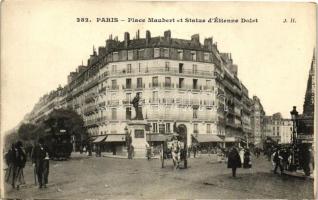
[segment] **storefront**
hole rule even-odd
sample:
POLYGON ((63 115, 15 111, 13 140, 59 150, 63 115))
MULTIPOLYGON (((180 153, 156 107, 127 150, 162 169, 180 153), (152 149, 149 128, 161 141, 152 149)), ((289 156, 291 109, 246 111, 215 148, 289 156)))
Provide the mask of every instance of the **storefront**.
POLYGON ((211 134, 198 134, 197 136, 193 136, 193 144, 198 146, 201 151, 201 153, 216 153, 217 148, 224 146, 222 145, 223 141, 219 136, 211 134))
POLYGON ((103 147, 105 152, 110 153, 113 155, 127 155, 126 142, 126 138, 125 134, 107 134, 107 136, 105 140, 103 142, 103 147))

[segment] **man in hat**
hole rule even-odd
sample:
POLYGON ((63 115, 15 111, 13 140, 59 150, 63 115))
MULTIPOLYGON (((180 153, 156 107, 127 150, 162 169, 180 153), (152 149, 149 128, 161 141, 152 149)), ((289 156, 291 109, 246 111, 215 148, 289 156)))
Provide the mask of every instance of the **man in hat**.
POLYGON ((46 184, 48 183, 49 165, 48 160, 49 160, 48 156, 48 152, 46 147, 44 145, 44 141, 41 137, 38 141, 38 145, 35 146, 33 150, 32 157, 33 166, 34 166, 36 170, 35 170, 37 175, 39 184, 39 188, 43 188, 42 187, 46 188, 46 184))

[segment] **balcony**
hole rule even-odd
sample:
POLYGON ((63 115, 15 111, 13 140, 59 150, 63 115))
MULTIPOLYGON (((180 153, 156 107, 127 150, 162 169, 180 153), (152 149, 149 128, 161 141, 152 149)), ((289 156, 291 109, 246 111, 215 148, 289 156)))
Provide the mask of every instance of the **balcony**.
POLYGON ((175 86, 179 89, 177 90, 186 90, 184 91, 189 90, 193 89, 192 88, 192 86, 190 85, 180 84, 182 85, 178 84, 175 86))
POLYGON ((201 89, 202 91, 203 86, 195 85, 197 86, 192 86, 192 91, 195 92, 200 92, 201 89))
POLYGON ((119 85, 110 85, 112 86, 108 86, 106 87, 110 90, 114 90, 113 91, 119 90, 119 85))
POLYGON ((158 83, 149 83, 149 88, 159 88, 160 86, 160 84, 158 83))
POLYGON ((107 117, 105 116, 101 117, 98 117, 97 119, 97 123, 102 124, 106 122, 107 121, 107 117))
POLYGON ((173 89, 174 88, 174 84, 172 83, 162 83, 162 87, 165 89, 173 89))
POLYGON ((129 100, 122 100, 122 104, 125 105, 130 105, 131 103, 131 101, 129 100))
POLYGON ((149 98, 149 103, 152 104, 159 104, 160 103, 160 99, 158 98, 151 98, 150 100, 149 98))
POLYGON ((84 115, 89 115, 94 113, 97 112, 97 109, 95 105, 90 105, 92 106, 86 106, 88 107, 84 108, 84 113, 83 111, 84 115))
POLYGON ((89 120, 86 120, 84 124, 84 126, 89 127, 93 126, 97 126, 97 119, 93 119, 89 120))
POLYGON ((174 102, 174 98, 163 98, 162 101, 162 103, 167 104, 173 104, 174 102))
POLYGON ((118 71, 113 71, 109 73, 111 77, 112 76, 127 76, 127 74, 132 75, 155 74, 161 74, 180 75, 187 75, 194 76, 207 77, 211 78, 212 77, 216 77, 214 72, 206 70, 190 70, 184 69, 181 71, 176 67, 171 67, 168 69, 164 66, 160 67, 145 67, 138 69, 133 70, 133 68, 128 74, 126 70, 118 71))
POLYGON ((215 102, 212 100, 204 100, 203 103, 204 106, 210 107, 214 106, 215 102))
POLYGON ((118 106, 119 104, 119 100, 109 100, 107 104, 110 106, 118 106))
POLYGON ((84 100, 86 104, 90 103, 95 101, 95 93, 91 93, 87 95, 84 100))
POLYGON ((104 102, 102 102, 98 104, 99 107, 104 108, 106 105, 106 103, 104 102))
POLYGON ((106 87, 102 87, 99 91, 99 93, 105 93, 106 91, 106 87))
POLYGON ((214 89, 214 87, 212 86, 202 86, 202 89, 205 91, 213 91, 214 89))

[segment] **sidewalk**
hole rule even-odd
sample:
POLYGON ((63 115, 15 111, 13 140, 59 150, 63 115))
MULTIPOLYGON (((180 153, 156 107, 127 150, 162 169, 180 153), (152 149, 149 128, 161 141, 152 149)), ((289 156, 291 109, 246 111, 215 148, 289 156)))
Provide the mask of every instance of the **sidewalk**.
POLYGON ((314 180, 314 176, 313 172, 310 176, 306 176, 303 171, 299 170, 298 170, 294 172, 286 171, 284 171, 283 174, 286 175, 299 178, 305 178, 314 180))

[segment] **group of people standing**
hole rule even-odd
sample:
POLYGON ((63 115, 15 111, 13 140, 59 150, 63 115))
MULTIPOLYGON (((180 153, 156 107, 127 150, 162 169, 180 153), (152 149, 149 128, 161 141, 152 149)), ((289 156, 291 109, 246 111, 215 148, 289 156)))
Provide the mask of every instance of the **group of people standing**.
POLYGON ((233 146, 230 150, 228 154, 228 162, 227 165, 229 166, 227 167, 232 169, 232 177, 236 177, 236 172, 237 168, 241 168, 243 165, 243 168, 250 168, 252 167, 251 160, 251 155, 249 149, 247 149, 241 148, 239 151, 237 147, 233 146))
MULTIPOLYGON (((21 184, 25 184, 23 170, 26 164, 27 160, 27 155, 23 147, 23 142, 19 141, 14 143, 8 151, 5 156, 6 163, 8 167, 6 170, 5 181, 12 186, 12 188, 19 190, 21 184)), ((32 162, 34 169, 34 175, 35 183, 38 182, 39 184, 39 188, 45 188, 48 183, 49 167, 49 155, 43 139, 39 139, 37 145, 32 148, 31 156, 32 162)))

